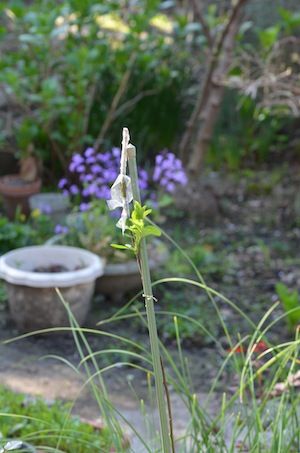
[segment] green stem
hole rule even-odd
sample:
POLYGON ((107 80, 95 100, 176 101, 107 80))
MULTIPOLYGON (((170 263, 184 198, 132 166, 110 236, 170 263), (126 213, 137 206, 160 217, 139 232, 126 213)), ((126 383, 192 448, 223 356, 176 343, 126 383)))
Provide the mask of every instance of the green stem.
MULTIPOLYGON (((147 251, 145 239, 141 240, 138 260, 140 265, 147 317, 148 327, 155 380, 155 384, 160 423, 160 427, 162 447, 164 453, 171 453, 171 447, 167 410, 164 393, 163 373, 161 363, 159 344, 154 307, 154 303, 147 251)), ((136 161, 136 151, 134 145, 128 145, 127 150, 129 172, 131 179, 133 199, 141 203, 140 193, 138 185, 138 177, 136 161)))

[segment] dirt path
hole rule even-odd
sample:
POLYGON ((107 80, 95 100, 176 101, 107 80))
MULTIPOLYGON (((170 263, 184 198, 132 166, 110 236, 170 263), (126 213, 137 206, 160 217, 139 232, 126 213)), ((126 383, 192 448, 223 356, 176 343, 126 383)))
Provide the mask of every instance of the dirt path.
MULTIPOLYGON (((50 354, 56 354, 75 364, 78 360, 78 356, 71 339, 63 336, 44 337, 40 336, 22 339, 8 344, 0 344, 0 384, 4 385, 10 389, 33 397, 40 396, 50 404, 56 399, 74 402, 73 413, 87 420, 94 421, 101 420, 98 407, 94 398, 87 388, 83 386, 85 380, 64 362, 46 356, 50 354)), ((141 415, 139 398, 147 399, 146 381, 143 374, 124 368, 119 368, 114 372, 110 372, 106 379, 111 400, 129 423, 133 425, 138 432, 145 436, 147 429, 145 425, 145 419, 141 415), (136 396, 128 385, 129 380, 136 396)), ((174 429, 177 437, 183 433, 188 422, 188 414, 181 401, 172 391, 171 398, 174 417, 174 429)), ((144 451, 141 443, 128 426, 124 425, 124 429, 131 441, 131 448, 134 453, 140 453, 144 451)), ((1 332, 1 340, 15 337, 16 332, 10 322, 8 313, 4 313, 7 317, 7 323, 5 328, 5 322, 1 332)), ((147 415, 154 420, 157 420, 157 413, 150 413, 150 408, 146 406, 147 415)), ((198 394, 199 398, 205 399, 205 394, 198 394)))

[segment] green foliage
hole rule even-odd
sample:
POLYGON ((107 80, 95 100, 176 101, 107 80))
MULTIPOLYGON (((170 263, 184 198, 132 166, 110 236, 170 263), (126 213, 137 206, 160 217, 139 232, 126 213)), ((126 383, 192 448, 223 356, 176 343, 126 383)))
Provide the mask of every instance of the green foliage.
MULTIPOLYGON (((216 276, 222 276, 228 267, 229 263, 225 256, 221 256, 215 253, 210 246, 200 244, 196 244, 191 246, 185 247, 185 250, 197 268, 206 275, 208 274, 212 274, 216 276)), ((193 273, 190 264, 183 260, 180 250, 176 249, 170 254, 167 264, 166 262, 166 269, 173 274, 182 275, 188 275, 193 273)))
POLYGON ((172 291, 167 287, 163 289, 159 295, 159 300, 162 304, 162 309, 165 314, 160 314, 158 309, 157 316, 157 322, 159 333, 163 339, 170 341, 176 340, 177 330, 178 328, 181 341, 186 345, 193 345, 202 346, 211 343, 211 338, 207 335, 207 331, 211 334, 215 335, 218 330, 218 324, 215 319, 214 315, 214 311, 212 307, 208 302, 207 297, 197 297, 193 292, 186 289, 178 292, 172 291), (176 322, 174 322, 174 315, 177 317, 176 322), (201 319, 198 317, 201 310, 201 319), (205 326, 204 330, 201 326, 205 326))
POLYGON ((262 47, 265 52, 269 51, 271 47, 273 47, 277 40, 278 40, 280 29, 279 25, 274 25, 263 30, 259 30, 258 33, 259 40, 262 47))
POLYGON ((300 27, 300 15, 299 11, 292 11, 282 7, 279 8, 279 13, 282 20, 281 25, 286 35, 291 35, 298 32, 300 27))
POLYGON ((46 215, 42 214, 38 211, 33 211, 31 217, 26 221, 24 215, 17 213, 15 221, 9 221, 5 216, 0 216, 0 255, 14 249, 31 245, 40 245, 42 244, 53 235, 54 225, 50 218, 46 215))
POLYGON ((280 282, 276 284, 276 291, 278 296, 287 315, 287 320, 290 330, 294 330, 300 322, 300 298, 299 294, 297 290, 290 291, 285 284, 280 282))
POLYGON ((271 151, 275 149, 279 152, 286 145, 288 138, 283 131, 285 126, 289 120, 273 116, 265 109, 258 109, 254 101, 249 97, 238 95, 231 90, 226 93, 214 136, 206 158, 209 164, 218 169, 223 167, 225 163, 229 169, 235 171, 250 163, 261 163, 266 161, 270 155, 271 151))
MULTIPOLYGON (((119 143, 119 130, 126 117, 126 125, 134 131, 137 147, 143 142, 143 149, 147 149, 150 143, 147 137, 151 136, 151 146, 158 149, 171 145, 180 122, 180 99, 189 72, 188 65, 184 64, 188 57, 183 45, 185 40, 178 38, 175 43, 163 27, 175 28, 173 20, 168 18, 157 24, 159 2, 140 2, 132 9, 121 7, 118 2, 77 2, 34 1, 29 4, 7 2, 5 25, 12 27, 18 43, 13 52, 3 54, 0 65, 0 84, 22 113, 21 120, 15 123, 15 131, 18 147, 22 152, 34 148, 47 165, 51 162, 52 170, 63 164, 66 168, 68 158, 73 152, 93 143, 110 112, 110 144, 119 143), (112 110, 113 99, 123 81, 127 69, 130 77, 116 109, 112 110)), ((1 36, 4 42, 8 33, 1 36)))
POLYGON ((70 416, 70 406, 59 402, 56 402, 50 407, 40 399, 32 402, 27 402, 25 396, 21 394, 16 394, 0 386, 0 405, 1 409, 0 422, 0 432, 2 440, 15 438, 37 446, 42 445, 47 447, 58 448, 63 451, 71 453, 83 453, 89 451, 109 451, 110 445, 110 438, 108 430, 104 428, 97 432, 90 426, 81 422, 78 418, 70 416))
POLYGON ((34 236, 34 232, 30 225, 16 221, 17 222, 11 222, 5 217, 0 217, 0 253, 5 253, 13 249, 29 245, 32 241, 34 236))

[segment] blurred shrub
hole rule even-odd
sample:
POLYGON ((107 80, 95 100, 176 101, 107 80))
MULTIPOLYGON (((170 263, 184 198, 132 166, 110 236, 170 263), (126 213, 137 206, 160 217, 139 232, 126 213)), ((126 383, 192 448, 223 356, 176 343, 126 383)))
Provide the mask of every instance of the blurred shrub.
POLYGON ((277 19, 272 25, 262 28, 257 26, 257 20, 253 23, 248 21, 243 24, 239 34, 236 53, 228 79, 228 85, 232 88, 227 90, 218 123, 208 156, 208 162, 218 168, 225 163, 231 169, 239 169, 243 163, 250 164, 261 163, 273 159, 273 150, 281 151, 285 148, 289 138, 288 134, 295 132, 291 126, 293 117, 299 117, 300 112, 299 81, 299 73, 300 15, 297 9, 293 12, 281 7, 277 11, 277 19))
POLYGON ((275 149, 279 151, 285 146, 288 140, 288 136, 285 132, 285 128, 290 122, 289 118, 282 118, 273 115, 265 109, 258 109, 255 101, 248 97, 240 95, 232 90, 228 90, 225 96, 217 126, 207 157, 207 162, 217 169, 221 168, 225 165, 231 170, 236 170, 245 164, 247 165, 265 162, 269 159, 271 151, 275 149))
POLYGON ((137 146, 143 144, 143 151, 150 148, 160 149, 173 143, 180 120, 181 100, 189 71, 187 63, 188 52, 183 49, 184 37, 174 40, 175 26, 173 21, 159 12, 157 0, 134 2, 126 8, 115 1, 85 2, 76 1, 64 2, 47 1, 41 2, 36 0, 28 6, 20 2, 11 1, 2 6, 5 19, 0 35, 2 42, 12 49, 2 54, 0 65, 0 83, 10 101, 12 110, 16 112, 14 124, 17 149, 26 152, 33 149, 43 160, 47 169, 67 168, 68 157, 75 151, 80 151, 86 146, 93 144, 98 137, 99 144, 119 144, 121 127, 125 124, 130 128, 137 146), (109 131, 110 143, 106 143, 109 131))

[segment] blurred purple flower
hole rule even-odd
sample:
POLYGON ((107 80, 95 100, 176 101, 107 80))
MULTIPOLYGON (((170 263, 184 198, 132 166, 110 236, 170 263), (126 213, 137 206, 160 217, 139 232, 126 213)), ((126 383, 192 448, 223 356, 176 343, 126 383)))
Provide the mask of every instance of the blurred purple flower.
POLYGON ((82 212, 88 211, 90 207, 90 203, 86 203, 84 202, 79 205, 79 210, 82 212))
POLYGON ((94 174, 99 174, 102 170, 101 166, 97 164, 93 165, 91 167, 91 172, 94 174))
POLYGON ((93 181, 94 177, 92 174, 84 174, 86 175, 82 175, 82 181, 85 182, 89 182, 93 181))
POLYGON ((107 152, 105 153, 101 153, 97 154, 97 157, 96 157, 98 161, 103 163, 108 162, 111 158, 110 154, 107 152))
POLYGON ((58 184, 58 188, 61 189, 62 189, 68 184, 68 180, 66 178, 62 178, 59 182, 58 184))
POLYGON ((89 197, 90 195, 90 186, 87 186, 83 188, 82 192, 82 196, 85 197, 89 197))
POLYGON ((77 185, 73 184, 72 184, 69 189, 70 193, 73 195, 77 195, 79 193, 79 189, 77 185))
MULTIPOLYGON (((109 199, 110 195, 110 187, 117 177, 119 173, 120 157, 121 152, 119 147, 113 147, 110 151, 102 153, 96 153, 92 147, 88 147, 84 152, 82 157, 78 152, 73 155, 69 166, 70 172, 75 174, 76 178, 80 185, 72 184, 69 188, 70 193, 73 195, 80 193, 82 200, 81 204, 83 209, 88 206, 88 202, 91 198, 104 199, 109 199)), ((156 156, 154 169, 151 175, 144 169, 139 169, 139 183, 140 189, 144 192, 144 196, 156 200, 155 193, 149 189, 154 183, 170 193, 175 191, 178 184, 183 185, 187 183, 187 177, 181 161, 174 154, 169 151, 163 151, 156 156)), ((64 177, 59 183, 59 187, 68 195, 68 181, 64 177)))
POLYGON ((90 158, 89 156, 86 160, 87 165, 88 164, 92 164, 96 162, 96 157, 92 156, 90 158))
POLYGON ((84 153, 84 156, 87 158, 91 157, 94 153, 94 148, 90 147, 86 149, 84 153))
POLYGON ((54 230, 55 234, 67 234, 69 230, 67 226, 64 226, 60 224, 58 224, 56 225, 54 230))
POLYGON ((176 189, 176 185, 185 185, 188 181, 187 176, 182 164, 181 160, 176 157, 174 153, 168 152, 163 152, 157 155, 155 161, 155 167, 153 173, 153 181, 157 183, 169 193, 173 193, 176 189))
POLYGON ((148 187, 149 179, 148 174, 145 170, 141 169, 138 174, 139 178, 139 186, 141 190, 146 190, 148 187))
POLYGON ((69 166, 69 170, 72 172, 74 172, 78 167, 79 166, 83 163, 84 163, 84 158, 79 154, 77 153, 72 156, 71 162, 69 166))
POLYGON ((121 155, 121 151, 120 148, 116 147, 113 147, 112 149, 112 153, 113 157, 117 158, 119 159, 121 155))
POLYGON ((51 206, 46 204, 44 206, 43 204, 40 208, 40 210, 42 214, 47 214, 45 215, 51 214, 52 210, 51 206))
POLYGON ((81 164, 82 165, 80 165, 76 167, 76 171, 77 173, 81 173, 85 172, 86 168, 85 166, 81 164))
POLYGON ((158 166, 159 165, 155 166, 153 174, 153 181, 155 182, 159 181, 159 179, 161 175, 162 171, 160 167, 158 166))
POLYGON ((110 188, 105 186, 103 186, 96 191, 95 196, 99 199, 104 199, 106 200, 110 198, 110 188))

